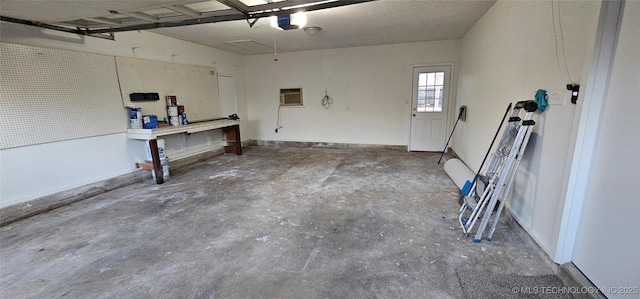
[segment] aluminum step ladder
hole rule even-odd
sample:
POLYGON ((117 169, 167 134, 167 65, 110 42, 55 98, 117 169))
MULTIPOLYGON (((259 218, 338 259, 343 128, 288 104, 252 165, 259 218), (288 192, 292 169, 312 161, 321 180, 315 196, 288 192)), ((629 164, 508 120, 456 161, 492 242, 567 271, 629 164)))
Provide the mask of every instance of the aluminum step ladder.
POLYGON ((537 104, 533 101, 519 101, 513 108, 507 126, 495 151, 487 163, 482 165, 468 192, 465 196, 459 212, 458 220, 466 237, 470 234, 477 221, 481 218, 473 242, 480 242, 498 201, 500 202, 495 214, 487 239, 490 242, 513 182, 518 168, 535 123, 532 119, 534 113, 537 109, 537 104), (520 117, 524 109, 524 118, 520 117))

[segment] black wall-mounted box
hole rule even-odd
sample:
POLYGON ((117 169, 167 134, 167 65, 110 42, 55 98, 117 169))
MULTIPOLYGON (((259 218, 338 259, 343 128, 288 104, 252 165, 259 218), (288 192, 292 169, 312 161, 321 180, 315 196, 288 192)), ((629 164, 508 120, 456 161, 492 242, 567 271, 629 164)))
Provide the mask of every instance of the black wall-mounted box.
POLYGON ((158 101, 159 99, 159 94, 157 93, 131 93, 130 96, 130 100, 131 102, 150 101, 158 101))

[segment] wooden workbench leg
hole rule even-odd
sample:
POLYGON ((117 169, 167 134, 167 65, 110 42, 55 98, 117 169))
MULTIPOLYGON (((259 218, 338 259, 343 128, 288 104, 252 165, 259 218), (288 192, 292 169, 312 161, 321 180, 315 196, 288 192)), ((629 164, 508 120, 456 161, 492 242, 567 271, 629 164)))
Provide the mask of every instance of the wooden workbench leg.
POLYGON ((148 141, 150 146, 153 166, 157 184, 163 184, 164 182, 162 165, 160 160, 158 147, 156 138, 148 141))
POLYGON ((240 130, 239 125, 235 125, 234 128, 235 138, 236 154, 238 155, 242 155, 242 147, 240 134, 240 130))
POLYGON ((224 147, 226 153, 234 153, 237 155, 242 155, 242 151, 240 133, 239 125, 235 125, 231 126, 225 127, 222 128, 224 139, 228 144, 224 147))

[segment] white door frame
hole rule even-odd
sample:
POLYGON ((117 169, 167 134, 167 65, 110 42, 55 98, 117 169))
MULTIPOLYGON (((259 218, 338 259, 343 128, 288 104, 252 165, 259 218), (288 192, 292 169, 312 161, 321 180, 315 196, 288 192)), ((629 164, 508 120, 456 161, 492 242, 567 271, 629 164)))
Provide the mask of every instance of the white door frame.
POLYGON ((589 176, 600 124, 600 118, 607 92, 620 26, 623 5, 622 1, 602 1, 591 65, 585 91, 578 100, 582 105, 577 133, 573 133, 576 138, 568 183, 566 187, 566 192, 560 227, 557 236, 557 242, 553 259, 557 263, 561 264, 572 261, 578 229, 589 181, 589 176))
MULTIPOLYGON (((233 79, 234 102, 234 113, 237 113, 238 110, 237 101, 236 85, 235 78, 233 74, 220 73, 219 72, 217 76, 218 90, 218 98, 221 104, 222 102, 222 96, 220 92, 220 88, 221 86, 220 81, 220 77, 224 77, 233 79)), ((221 115, 224 116, 228 116, 226 115, 221 115)))
POLYGON ((409 120, 409 131, 407 143, 407 151, 411 151, 411 139, 412 133, 411 128, 412 118, 413 110, 412 112, 413 102, 414 82, 413 73, 414 69, 420 67, 433 67, 448 66, 450 69, 450 74, 449 83, 447 87, 448 101, 448 108, 445 125, 445 132, 449 132, 449 128, 451 119, 452 118, 451 114, 454 109, 450 108, 456 104, 452 104, 453 95, 452 91, 453 91, 454 74, 455 70, 453 62, 442 62, 444 63, 420 64, 411 64, 409 69, 410 77, 409 88, 410 92, 408 112, 409 120))

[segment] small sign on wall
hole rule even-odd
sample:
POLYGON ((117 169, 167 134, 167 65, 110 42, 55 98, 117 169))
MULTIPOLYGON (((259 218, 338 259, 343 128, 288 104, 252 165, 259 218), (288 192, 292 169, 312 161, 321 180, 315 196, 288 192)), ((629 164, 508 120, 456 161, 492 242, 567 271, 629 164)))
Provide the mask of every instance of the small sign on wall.
POLYGON ((130 100, 131 102, 148 101, 158 101, 159 99, 159 94, 157 93, 131 93, 130 96, 130 100))

